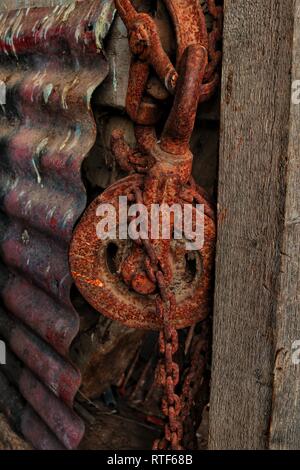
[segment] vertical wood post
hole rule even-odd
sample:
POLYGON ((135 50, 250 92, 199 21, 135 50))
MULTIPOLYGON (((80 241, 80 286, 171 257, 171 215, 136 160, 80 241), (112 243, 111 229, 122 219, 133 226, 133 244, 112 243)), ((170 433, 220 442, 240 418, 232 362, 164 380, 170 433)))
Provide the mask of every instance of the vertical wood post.
MULTIPOLYGON (((241 0, 225 0, 224 48, 222 90, 220 166, 219 171, 219 211, 214 322, 212 382, 210 417, 210 449, 265 449, 271 447, 293 447, 297 442, 288 426, 298 424, 298 448, 300 448, 300 391, 295 369, 291 362, 291 340, 295 334, 300 340, 299 289, 300 278, 299 261, 299 199, 294 192, 299 190, 299 132, 295 129, 299 124, 299 108, 291 112, 291 69, 293 57, 293 42, 294 20, 299 22, 299 6, 297 1, 298 15, 295 20, 295 0, 255 0, 248 2, 241 0)), ((294 59, 299 61, 299 44, 298 51, 294 59)))
MULTIPOLYGON (((299 91, 295 94, 296 102, 292 99, 289 123, 289 139, 286 184, 286 195, 285 222, 282 247, 282 258, 278 302, 276 320, 276 359, 274 373, 273 396, 273 405, 270 429, 270 449, 300 449, 300 365, 295 363, 295 359, 299 361, 299 353, 294 355, 300 347, 300 216, 300 87, 298 81, 297 86, 299 91)), ((293 50, 292 85, 296 86, 296 80, 300 81, 300 0, 295 0, 295 14, 293 50)))

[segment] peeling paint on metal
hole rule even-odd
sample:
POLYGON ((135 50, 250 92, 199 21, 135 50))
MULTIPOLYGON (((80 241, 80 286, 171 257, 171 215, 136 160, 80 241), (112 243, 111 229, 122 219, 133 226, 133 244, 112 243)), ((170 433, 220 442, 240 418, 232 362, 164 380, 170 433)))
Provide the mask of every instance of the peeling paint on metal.
POLYGON ((114 93, 117 93, 118 85, 117 81, 116 68, 116 63, 115 58, 114 56, 112 61, 113 75, 113 85, 114 93))
POLYGON ((53 90, 53 86, 50 82, 50 84, 46 85, 46 87, 45 87, 43 92, 44 100, 45 104, 47 104, 50 96, 53 90))
POLYGON ((98 20, 95 24, 95 33, 98 49, 100 50, 103 48, 102 39, 105 38, 108 32, 109 28, 108 22, 104 19, 110 14, 109 9, 110 11, 110 6, 108 2, 104 7, 98 20))

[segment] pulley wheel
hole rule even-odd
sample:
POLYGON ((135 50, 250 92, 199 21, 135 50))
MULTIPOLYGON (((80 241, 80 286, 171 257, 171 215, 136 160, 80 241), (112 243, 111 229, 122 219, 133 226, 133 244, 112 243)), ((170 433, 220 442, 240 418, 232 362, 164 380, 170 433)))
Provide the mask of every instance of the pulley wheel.
MULTIPOLYGON (((157 317, 155 301, 156 294, 145 296, 137 293, 129 288, 124 282, 120 273, 120 266, 130 253, 134 242, 129 239, 125 240, 113 239, 102 240, 97 237, 96 227, 101 219, 96 215, 97 207, 102 204, 113 204, 116 209, 118 223, 118 216, 119 196, 127 196, 133 193, 137 187, 143 187, 143 176, 135 174, 120 181, 111 186, 103 193, 93 201, 84 214, 75 230, 71 244, 69 257, 72 276, 77 287, 87 302, 99 312, 112 319, 121 322, 129 327, 154 330, 162 327, 161 320, 157 317)), ((170 323, 178 329, 184 328, 204 319, 208 313, 209 294, 211 285, 211 267, 213 263, 215 236, 215 224, 206 214, 204 220, 205 237, 202 249, 195 251, 186 251, 186 240, 171 240, 170 261, 174 273, 173 280, 168 287, 175 295, 176 305, 171 313, 170 323)))

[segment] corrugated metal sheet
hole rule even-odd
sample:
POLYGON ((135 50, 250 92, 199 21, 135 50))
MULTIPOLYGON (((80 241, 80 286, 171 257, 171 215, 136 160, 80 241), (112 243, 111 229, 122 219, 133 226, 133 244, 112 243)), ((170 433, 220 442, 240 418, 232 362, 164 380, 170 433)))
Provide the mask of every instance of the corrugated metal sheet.
POLYGON ((76 448, 83 436, 85 426, 72 409, 73 401, 81 382, 80 372, 68 361, 69 346, 79 330, 79 320, 70 300, 71 279, 68 264, 68 249, 73 227, 85 208, 86 196, 81 177, 81 164, 96 140, 96 127, 90 107, 91 94, 107 75, 108 67, 102 49, 102 40, 107 33, 114 14, 113 0, 79 1, 53 8, 31 8, 0 14, 0 77, 6 88, 6 104, 1 106, 0 133, 0 249, 1 256, 0 277, 1 306, 0 311, 0 335, 8 346, 7 366, 0 366, 0 405, 23 434, 37 449, 76 448))
POLYGON ((38 7, 51 7, 53 6, 66 4, 70 3, 70 0, 6 0, 2 1, 0 5, 0 10, 10 10, 31 7, 33 6, 38 7))

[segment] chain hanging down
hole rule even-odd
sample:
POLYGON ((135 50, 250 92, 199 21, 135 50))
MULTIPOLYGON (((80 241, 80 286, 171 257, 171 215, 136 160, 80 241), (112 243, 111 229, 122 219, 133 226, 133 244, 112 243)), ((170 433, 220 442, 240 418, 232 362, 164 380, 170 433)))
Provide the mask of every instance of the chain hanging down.
MULTIPOLYGON (((164 397, 162 401, 162 411, 168 420, 168 422, 165 426, 165 437, 154 442, 153 449, 166 449, 170 445, 173 450, 178 450, 182 449, 181 442, 183 435, 183 428, 181 416, 182 407, 181 402, 181 398, 176 394, 175 389, 179 383, 180 373, 178 364, 172 359, 178 350, 179 341, 177 329, 169 323, 176 300, 174 294, 168 291, 167 284, 163 271, 159 268, 159 263, 152 245, 147 241, 144 245, 144 249, 148 256, 147 267, 151 266, 151 270, 147 270, 151 279, 157 286, 158 293, 156 299, 156 311, 158 316, 161 320, 163 327, 159 335, 159 349, 164 358, 158 369, 157 383, 164 388, 164 397)), ((135 192, 135 199, 138 204, 143 204, 143 195, 138 188, 135 192)), ((139 239, 143 243, 146 239, 139 239)), ((143 226, 140 231, 144 231, 143 226)))

